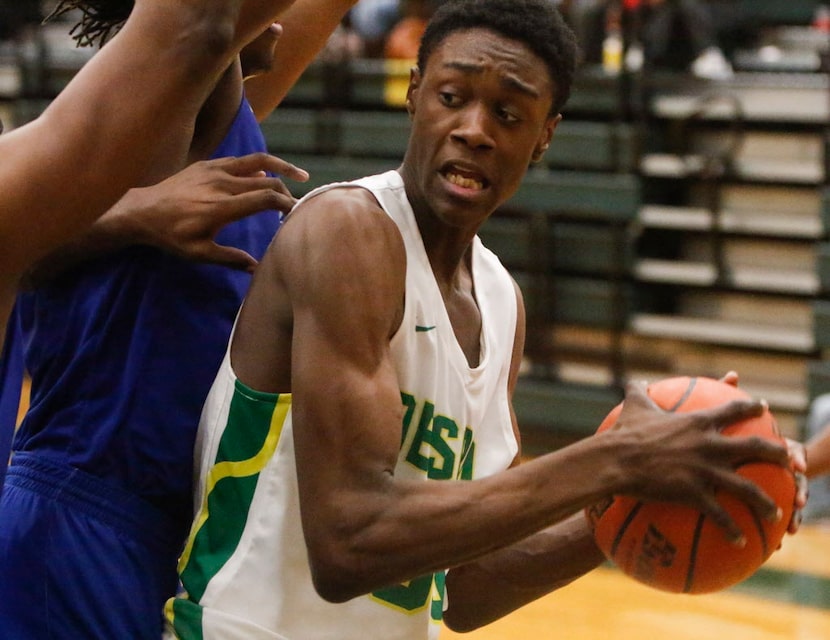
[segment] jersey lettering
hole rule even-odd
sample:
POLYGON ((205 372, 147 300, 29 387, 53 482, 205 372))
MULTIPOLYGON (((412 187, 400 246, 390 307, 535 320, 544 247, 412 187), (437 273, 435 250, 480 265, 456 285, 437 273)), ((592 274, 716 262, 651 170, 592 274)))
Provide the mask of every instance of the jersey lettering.
MULTIPOLYGON (((426 473, 428 478, 438 480, 461 479, 472 479, 474 466, 475 444, 472 430, 465 426, 460 452, 456 453, 460 430, 458 423, 449 417, 435 414, 435 407, 430 401, 424 401, 415 432, 406 454, 406 461, 426 473)), ((402 442, 404 446, 413 423, 418 402, 412 395, 401 393, 402 401, 405 408, 402 429, 402 442)))
MULTIPOLYGON (((468 426, 464 428, 459 454, 451 444, 458 442, 460 431, 457 422, 447 416, 435 415, 435 406, 426 400, 422 406, 419 418, 407 450, 406 460, 434 480, 448 480, 452 479, 469 480, 473 477, 475 450, 474 433, 468 426)), ((445 584, 445 572, 439 572, 433 575, 423 576, 402 584, 378 590, 371 594, 373 599, 387 606, 409 613, 418 612, 429 605, 431 620, 440 621, 443 616, 443 600, 445 584)), ((405 446, 414 422, 419 402, 413 395, 402 392, 401 397, 404 410, 401 446, 405 446)))

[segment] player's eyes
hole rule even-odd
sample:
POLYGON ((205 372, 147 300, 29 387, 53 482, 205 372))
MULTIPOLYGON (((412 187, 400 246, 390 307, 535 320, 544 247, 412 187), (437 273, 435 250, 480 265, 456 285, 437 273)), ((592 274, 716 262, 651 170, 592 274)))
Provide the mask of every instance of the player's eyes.
POLYGON ((497 108, 496 111, 498 118, 507 123, 512 124, 518 122, 520 119, 518 115, 509 110, 505 108, 497 108))
POLYGON ((460 97, 453 93, 448 91, 440 91, 439 94, 439 98, 442 103, 447 106, 457 106, 460 102, 460 97))

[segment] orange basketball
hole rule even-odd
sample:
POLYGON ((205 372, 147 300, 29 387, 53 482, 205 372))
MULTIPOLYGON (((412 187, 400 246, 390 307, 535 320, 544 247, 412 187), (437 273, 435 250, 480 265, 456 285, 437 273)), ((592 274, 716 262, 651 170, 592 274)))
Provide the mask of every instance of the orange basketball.
MULTIPOLYGON (((668 503, 648 502, 625 496, 617 496, 585 510, 598 545, 605 555, 626 574, 651 587, 675 593, 706 593, 720 590, 735 584, 753 574, 780 545, 792 514, 797 485, 792 471, 771 463, 752 463, 739 466, 737 473, 757 483, 781 508, 784 514, 778 523, 759 520, 745 504, 725 491, 715 496, 742 530, 747 540, 746 547, 739 548, 728 540, 724 531, 699 511, 690 507, 668 503)), ((720 381, 702 377, 676 377, 649 384, 648 395, 660 406, 668 411, 686 412, 718 405, 734 399, 749 397, 742 390, 720 381)), ((760 436, 784 443, 772 414, 766 410, 761 416, 732 425, 722 432, 731 436, 760 436)), ((598 432, 612 428, 623 406, 617 405, 599 426, 598 432)))

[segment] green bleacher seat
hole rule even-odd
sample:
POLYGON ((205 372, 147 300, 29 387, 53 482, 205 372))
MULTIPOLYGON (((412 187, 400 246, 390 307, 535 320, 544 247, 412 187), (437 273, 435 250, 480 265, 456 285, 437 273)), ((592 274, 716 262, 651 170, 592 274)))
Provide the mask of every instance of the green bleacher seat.
POLYGON ((579 222, 556 221, 549 226, 547 237, 548 269, 552 272, 556 272, 610 275, 628 273, 633 260, 632 243, 623 229, 609 226, 605 224, 591 224, 579 222))
POLYGON ((409 137, 410 125, 407 111, 391 111, 387 112, 369 111, 344 111, 340 114, 339 127, 339 151, 342 155, 364 157, 393 158, 400 161, 405 153, 409 137))
POLYGON ((830 348, 830 301, 826 300, 814 300, 812 304, 813 312, 813 328, 816 348, 825 349, 830 348))
POLYGON ((529 378, 520 376, 514 396, 514 404, 520 429, 542 429, 579 438, 592 434, 612 408, 621 401, 622 395, 619 390, 612 387, 581 385, 529 378))
POLYGON ((636 140, 633 125, 626 123, 582 121, 571 121, 566 118, 557 126, 550 149, 545 154, 544 162, 549 168, 580 169, 607 171, 633 171, 637 164, 636 140))
POLYGON ((322 152, 326 141, 330 136, 325 135, 334 126, 326 121, 328 112, 310 108, 305 109, 282 107, 277 109, 267 118, 260 125, 269 150, 276 155, 288 153, 315 153, 322 152))
POLYGON ((519 269, 541 270, 538 242, 540 237, 536 230, 532 219, 525 216, 507 216, 495 214, 488 219, 480 229, 478 234, 485 246, 495 253, 508 268, 519 269))
POLYGON ((543 212, 553 215, 567 215, 580 216, 590 219, 629 221, 635 219, 640 203, 640 182, 636 174, 624 174, 577 171, 553 171, 537 167, 530 170, 525 177, 519 190, 506 205, 507 207, 543 212))
POLYGON ((575 324, 590 327, 613 329, 622 327, 625 321, 630 297, 625 286, 603 279, 556 275, 548 285, 546 302, 540 312, 541 319, 552 323, 575 324))
POLYGON ((756 24, 769 25, 779 24, 784 25, 807 25, 811 23, 817 7, 825 3, 821 0, 740 0, 738 4, 746 16, 752 16, 756 24))
POLYGON ((808 363, 808 380, 807 384, 810 401, 818 396, 830 392, 830 362, 822 360, 813 360, 808 363))

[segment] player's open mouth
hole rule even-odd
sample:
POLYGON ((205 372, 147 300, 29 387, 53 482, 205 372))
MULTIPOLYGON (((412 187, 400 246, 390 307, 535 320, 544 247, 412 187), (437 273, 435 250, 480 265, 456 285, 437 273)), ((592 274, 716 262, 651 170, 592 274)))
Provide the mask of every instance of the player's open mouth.
POLYGON ((451 183, 466 189, 479 190, 484 189, 486 182, 483 178, 452 168, 443 172, 444 177, 451 183))

